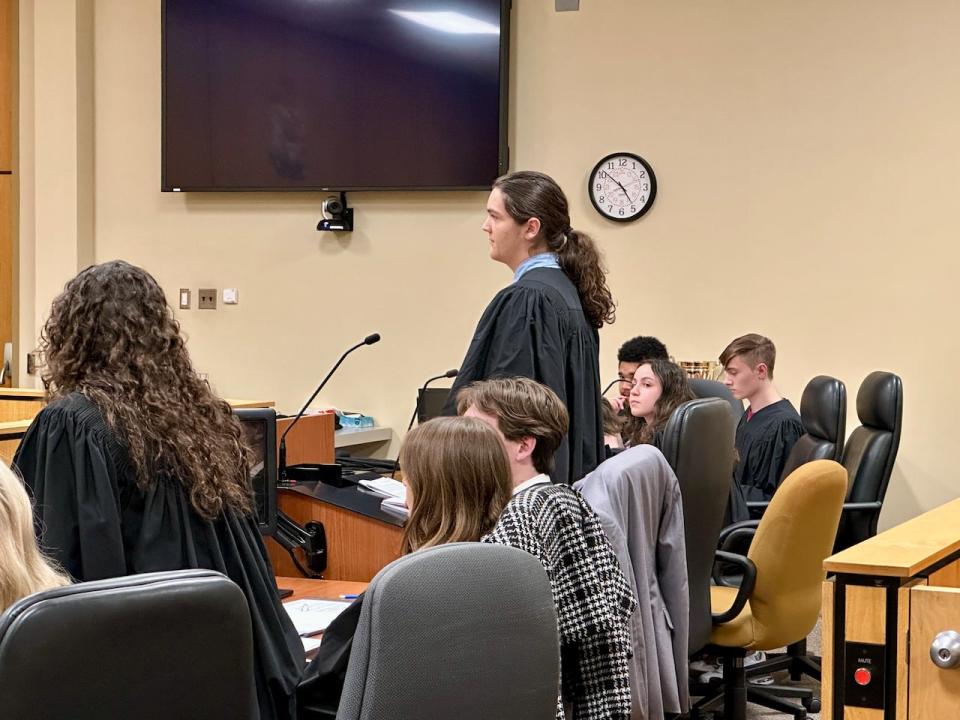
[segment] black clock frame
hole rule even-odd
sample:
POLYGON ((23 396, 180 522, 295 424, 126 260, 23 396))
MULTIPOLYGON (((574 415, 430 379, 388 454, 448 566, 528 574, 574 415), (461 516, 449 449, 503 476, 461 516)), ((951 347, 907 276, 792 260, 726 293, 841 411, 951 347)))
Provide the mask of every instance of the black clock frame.
POLYGON ((657 183, 656 176, 650 164, 643 158, 635 153, 627 152, 615 152, 607 155, 595 164, 588 177, 588 196, 596 211, 605 219, 620 223, 626 223, 636 221, 645 215, 653 205, 657 192, 657 183), (593 193, 593 182, 596 172, 606 163, 616 157, 630 157, 642 165, 648 174, 650 181, 650 188, 648 200, 639 213, 630 217, 619 218, 607 215, 598 204, 593 193))

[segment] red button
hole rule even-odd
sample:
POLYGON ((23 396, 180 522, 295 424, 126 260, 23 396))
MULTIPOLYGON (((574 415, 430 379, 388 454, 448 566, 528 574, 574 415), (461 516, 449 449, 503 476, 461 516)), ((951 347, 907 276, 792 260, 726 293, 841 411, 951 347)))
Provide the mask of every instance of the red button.
POLYGON ((861 667, 856 670, 854 674, 854 679, 857 684, 861 686, 866 686, 871 682, 872 674, 869 669, 861 667))

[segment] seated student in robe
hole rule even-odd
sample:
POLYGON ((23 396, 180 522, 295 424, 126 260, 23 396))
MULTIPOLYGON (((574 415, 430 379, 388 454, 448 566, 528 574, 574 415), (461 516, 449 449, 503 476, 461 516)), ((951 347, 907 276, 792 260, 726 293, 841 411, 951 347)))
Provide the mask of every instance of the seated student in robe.
MULTIPOLYGON (((607 411, 611 409, 616 412, 620 427, 618 443, 616 438, 605 439, 608 458, 620 449, 629 445, 628 438, 635 436, 639 433, 639 423, 630 412, 629 401, 631 391, 634 386, 634 377, 640 366, 658 359, 669 360, 668 350, 660 340, 651 336, 637 336, 625 342, 618 350, 618 395, 607 398, 604 409, 604 421, 608 422, 609 415, 607 411)), ((605 436, 607 432, 605 424, 605 436)))
POLYGON ((304 666, 303 646, 279 598, 274 577, 256 522, 241 427, 228 404, 216 396, 193 368, 178 325, 159 285, 147 272, 119 260, 89 267, 72 279, 54 301, 40 341, 47 362, 42 373, 49 401, 30 426, 14 459, 32 496, 42 546, 77 582, 147 572, 199 568, 218 570, 236 583, 245 594, 251 613, 256 691, 261 719, 295 717, 295 690, 304 666))
POLYGON ((506 449, 512 477, 512 496, 495 527, 482 541, 504 544, 521 549, 537 557, 547 570, 557 608, 561 650, 561 700, 557 716, 562 720, 565 713, 576 720, 605 720, 631 717, 630 663, 631 647, 629 622, 637 603, 596 514, 577 491, 566 485, 552 484, 549 476, 555 451, 566 434, 567 412, 559 397, 549 388, 527 378, 499 378, 475 383, 463 389, 458 397, 459 413, 484 420, 497 430, 506 449))
POLYGON ((19 599, 36 592, 69 584, 70 580, 45 557, 38 547, 34 532, 33 514, 29 497, 20 479, 6 464, 0 461, 0 614, 19 599))
POLYGON ((719 358, 725 373, 724 383, 737 399, 747 399, 748 406, 737 427, 735 444, 740 459, 733 474, 747 501, 770 500, 781 481, 785 463, 793 446, 804 432, 800 416, 789 400, 782 398, 773 383, 773 374, 776 355, 775 346, 771 340, 758 334, 748 334, 734 340, 724 349, 719 358))
MULTIPOLYGON (((454 542, 475 542, 491 530, 510 497, 511 481, 505 452, 498 436, 488 425, 476 419, 444 416, 424 423, 407 434, 400 452, 400 462, 404 472, 403 482, 407 489, 406 501, 410 514, 404 529, 401 548, 403 555, 424 548, 454 542)), ((362 596, 332 622, 325 632, 317 655, 309 665, 298 695, 302 707, 335 712, 339 704, 363 600, 362 596)))
POLYGON ((684 370, 674 363, 665 359, 655 359, 639 366, 635 372, 628 400, 628 405, 632 418, 623 427, 624 442, 628 447, 643 444, 650 444, 660 448, 662 443, 663 432, 670 417, 677 407, 695 397, 690 387, 684 370))

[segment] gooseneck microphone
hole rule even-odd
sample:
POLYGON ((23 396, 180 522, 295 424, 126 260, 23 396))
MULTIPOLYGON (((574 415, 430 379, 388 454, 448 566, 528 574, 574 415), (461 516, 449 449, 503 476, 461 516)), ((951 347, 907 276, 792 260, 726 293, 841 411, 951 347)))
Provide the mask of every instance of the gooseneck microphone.
MULTIPOLYGON (((458 375, 459 369, 453 368, 440 375, 429 378, 421 387, 418 392, 415 407, 407 428, 408 433, 411 429, 415 421, 420 413, 421 399, 425 391, 429 384, 437 380, 454 378, 458 375)), ((390 477, 395 477, 396 472, 399 468, 399 454, 394 462, 390 477)))
POLYGON ((361 342, 351 347, 341 355, 339 359, 328 373, 297 414, 294 419, 286 428, 281 436, 279 447, 279 479, 284 482, 287 480, 286 451, 285 439, 288 434, 301 418, 310 405, 348 355, 362 346, 374 344, 380 341, 381 337, 379 333, 374 333, 364 338, 361 342))
POLYGON ((420 405, 422 396, 429 384, 437 380, 455 378, 458 373, 458 369, 451 369, 441 375, 429 378, 421 387, 418 392, 414 411, 408 424, 407 432, 409 432, 420 412, 420 405))

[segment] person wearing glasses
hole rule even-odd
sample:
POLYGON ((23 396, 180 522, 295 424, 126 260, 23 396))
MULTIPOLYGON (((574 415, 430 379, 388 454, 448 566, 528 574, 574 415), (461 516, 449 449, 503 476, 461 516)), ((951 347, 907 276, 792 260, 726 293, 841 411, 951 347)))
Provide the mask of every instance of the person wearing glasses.
POLYGON ((629 404, 630 395, 634 385, 634 376, 641 365, 656 359, 669 360, 669 354, 666 346, 654 336, 637 336, 625 342, 618 350, 618 378, 615 382, 618 386, 618 394, 608 398, 602 409, 603 413, 604 440, 608 458, 625 447, 628 438, 636 436, 639 432, 639 421, 632 416, 629 404))

